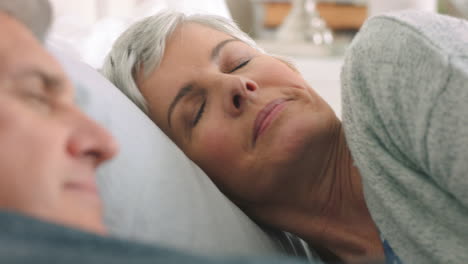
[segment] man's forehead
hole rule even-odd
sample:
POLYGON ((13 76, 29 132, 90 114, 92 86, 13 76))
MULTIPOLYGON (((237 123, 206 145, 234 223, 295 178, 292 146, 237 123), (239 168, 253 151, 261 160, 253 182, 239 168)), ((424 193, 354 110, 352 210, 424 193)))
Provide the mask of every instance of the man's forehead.
POLYGON ((13 74, 24 69, 36 69, 49 75, 53 75, 62 78, 62 72, 60 67, 56 61, 52 57, 25 26, 14 18, 10 16, 0 12, 0 36, 9 36, 7 37, 2 37, 2 41, 0 41, 0 73, 4 76, 9 74, 13 74))
POLYGON ((3 12, 0 12, 0 31, 2 38, 0 45, 8 46, 12 46, 12 42, 15 46, 20 46, 24 44, 24 42, 28 43, 32 43, 40 45, 37 39, 33 36, 31 31, 19 21, 15 18, 3 12))
POLYGON ((51 21, 52 11, 50 4, 48 0, 0 0, 0 13, 8 14, 13 17, 18 21, 22 23, 39 40, 43 40, 45 36, 51 21))

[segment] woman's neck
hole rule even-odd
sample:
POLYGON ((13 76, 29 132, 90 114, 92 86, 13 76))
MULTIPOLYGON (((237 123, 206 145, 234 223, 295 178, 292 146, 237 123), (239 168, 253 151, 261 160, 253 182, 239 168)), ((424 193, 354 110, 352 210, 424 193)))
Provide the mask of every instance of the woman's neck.
POLYGON ((383 251, 379 236, 378 231, 370 215, 364 199, 361 177, 358 170, 354 165, 341 124, 336 129, 331 145, 322 165, 321 173, 317 175, 311 175, 312 171, 317 171, 316 167, 308 169, 304 178, 308 178, 307 184, 311 188, 301 188, 300 192, 292 193, 287 203, 267 206, 260 208, 250 208, 248 211, 261 221, 276 228, 294 233, 309 243, 312 247, 323 248, 335 255, 347 263, 352 263, 358 261, 379 259, 383 258, 383 251))
MULTIPOLYGON (((329 155, 328 164, 325 164, 321 178, 325 179, 320 189, 323 190, 322 197, 327 197, 327 199, 322 201, 322 211, 317 211, 312 208, 306 212, 304 212, 304 216, 313 219, 317 222, 317 227, 312 227, 309 225, 303 227, 302 234, 297 233, 310 243, 326 248, 339 257, 347 263, 358 262, 383 258, 383 251, 378 231, 376 226, 371 217, 365 201, 361 176, 358 169, 354 164, 349 148, 347 144, 342 126, 340 125, 336 138, 333 145, 330 150, 329 155)), ((309 197, 309 201, 315 194, 311 193, 309 197)), ((306 197, 303 202, 308 202, 306 197)))

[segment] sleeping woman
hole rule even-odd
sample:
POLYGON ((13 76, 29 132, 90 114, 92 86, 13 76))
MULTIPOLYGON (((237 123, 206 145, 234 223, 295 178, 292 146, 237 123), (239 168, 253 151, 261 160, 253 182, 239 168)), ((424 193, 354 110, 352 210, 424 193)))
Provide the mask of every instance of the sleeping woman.
POLYGON ((135 23, 116 41, 103 66, 102 72, 147 114, 192 160, 200 166, 223 192, 251 217, 260 223, 296 234, 315 248, 323 259, 332 262, 352 263, 375 260, 391 263, 465 263, 468 259, 468 137, 468 22, 438 15, 410 12, 374 17, 366 23, 348 50, 342 72, 343 119, 339 119, 328 105, 303 78, 290 62, 266 53, 233 23, 218 17, 206 15, 187 16, 173 11, 167 11, 135 23))

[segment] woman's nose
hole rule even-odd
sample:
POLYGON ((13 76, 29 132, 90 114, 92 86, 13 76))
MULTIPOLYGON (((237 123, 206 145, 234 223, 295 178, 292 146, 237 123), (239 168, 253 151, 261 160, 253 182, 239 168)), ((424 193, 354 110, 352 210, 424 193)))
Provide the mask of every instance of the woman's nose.
POLYGON ((241 114, 244 110, 247 104, 253 100, 254 100, 257 95, 258 91, 258 86, 256 82, 250 79, 235 76, 237 77, 232 77, 232 79, 224 84, 228 86, 223 89, 225 91, 224 100, 223 104, 226 112, 232 116, 237 116, 241 114))
POLYGON ((85 160, 91 163, 93 167, 97 167, 102 163, 112 158, 118 152, 118 144, 108 131, 82 113, 78 113, 80 122, 76 122, 71 133, 67 146, 68 153, 74 158, 85 160))

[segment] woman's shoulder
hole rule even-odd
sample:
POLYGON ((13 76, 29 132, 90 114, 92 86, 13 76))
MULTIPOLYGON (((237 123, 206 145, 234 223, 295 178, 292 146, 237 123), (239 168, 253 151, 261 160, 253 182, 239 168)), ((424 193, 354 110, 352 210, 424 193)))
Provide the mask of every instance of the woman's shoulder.
POLYGON ((401 11, 376 16, 369 18, 355 38, 349 49, 348 56, 366 56, 370 59, 391 60, 395 58, 394 50, 398 50, 400 54, 408 52, 416 48, 425 51, 436 52, 443 56, 458 55, 466 55, 468 52, 468 21, 444 15, 418 11, 401 11))

